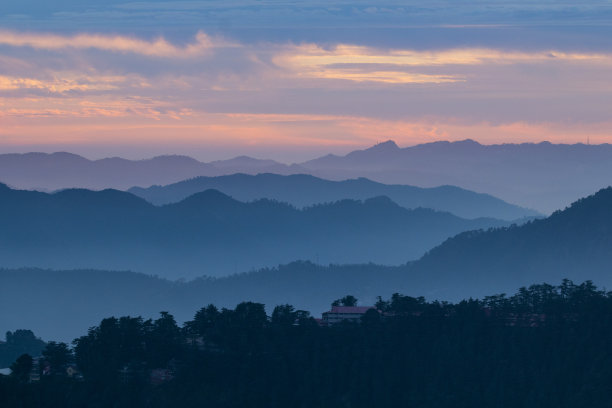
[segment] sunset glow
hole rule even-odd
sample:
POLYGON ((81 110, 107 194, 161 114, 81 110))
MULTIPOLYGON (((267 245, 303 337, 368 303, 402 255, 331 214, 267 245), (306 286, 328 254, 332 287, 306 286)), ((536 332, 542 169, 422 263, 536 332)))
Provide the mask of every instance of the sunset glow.
MULTIPOLYGON (((208 31, 202 27, 178 38, 162 31, 155 34, 137 34, 118 25, 111 33, 89 28, 71 32, 17 29, 9 25, 0 32, 0 145, 15 150, 68 148, 95 155, 91 146, 107 146, 106 151, 118 151, 121 146, 148 142, 143 155, 164 151, 193 151, 195 155, 208 156, 212 146, 224 146, 226 154, 264 154, 268 145, 275 159, 289 161, 329 148, 340 153, 391 138, 405 146, 439 139, 456 140, 471 138, 486 143, 551 141, 569 143, 610 141, 609 99, 612 50, 568 47, 542 40, 535 47, 497 45, 476 40, 471 47, 448 40, 444 46, 417 47, 410 41, 373 44, 366 38, 292 41, 275 38, 252 40, 231 31, 208 31)), ((477 27, 500 35, 509 25, 444 24, 434 30, 454 30, 458 33, 477 27)))

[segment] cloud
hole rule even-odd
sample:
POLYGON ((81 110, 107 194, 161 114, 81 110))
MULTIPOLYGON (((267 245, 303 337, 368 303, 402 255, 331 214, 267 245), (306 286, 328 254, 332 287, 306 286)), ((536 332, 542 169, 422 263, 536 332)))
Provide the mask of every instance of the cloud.
POLYGON ((318 69, 320 70, 298 72, 297 76, 322 79, 339 79, 357 82, 375 82, 393 84, 420 84, 433 83, 437 84, 444 83, 461 82, 466 80, 458 75, 437 75, 391 71, 387 71, 377 70, 361 72, 357 70, 329 69, 318 69))
POLYGON ((341 79, 358 82, 378 82, 395 84, 406 83, 448 83, 465 81, 465 76, 454 73, 444 74, 413 71, 420 71, 444 68, 451 70, 461 67, 496 65, 580 63, 604 65, 612 65, 612 55, 592 53, 573 53, 553 51, 524 52, 476 48, 424 51, 401 49, 384 50, 370 47, 340 44, 328 50, 315 44, 304 44, 289 47, 272 57, 272 63, 298 77, 326 79, 341 79))
MULTIPOLYGON (((510 140, 552 138, 552 127, 531 126, 542 121, 579 123, 574 129, 587 129, 581 122, 606 123, 591 131, 592 141, 601 136, 609 118, 609 71, 612 64, 612 54, 552 51, 511 51, 500 49, 470 48, 421 50, 381 48, 342 44, 328 48, 315 44, 259 43, 255 41, 216 52, 204 61, 197 58, 222 43, 207 37, 181 46, 163 40, 147 41, 127 36, 84 34, 71 36, 0 32, 0 60, 0 113, 3 132, 8 133, 10 121, 12 133, 43 143, 46 137, 45 126, 54 126, 56 136, 69 129, 74 138, 91 138, 103 143, 116 135, 129 139, 138 133, 138 141, 154 134, 160 140, 205 143, 227 139, 228 144, 329 146, 354 145, 392 138, 410 141, 477 136, 484 142, 499 134, 510 140), (116 54, 84 52, 90 48, 105 50, 116 54), (149 59, 134 58, 132 54, 161 58, 153 62, 149 59), (466 125, 452 122, 447 118, 457 118, 470 122, 466 125), (516 125, 504 126, 489 124, 511 123, 516 125)), ((568 140, 581 136, 562 127, 553 129, 568 140)))
POLYGON ((193 42, 184 46, 178 46, 169 42, 162 37, 149 41, 131 37, 119 35, 87 34, 86 33, 68 36, 45 33, 26 33, 6 30, 0 32, 0 45, 15 47, 27 47, 42 50, 92 49, 121 53, 128 53, 161 58, 189 58, 203 55, 213 48, 223 46, 236 46, 222 40, 213 41, 211 37, 201 31, 197 33, 193 42))
POLYGON ((40 90, 55 94, 62 94, 71 91, 105 91, 118 89, 120 83, 125 83, 128 79, 123 76, 81 76, 71 77, 71 75, 65 74, 60 76, 59 75, 49 79, 40 79, 24 77, 4 76, 0 75, 0 90, 4 91, 17 90, 40 90))

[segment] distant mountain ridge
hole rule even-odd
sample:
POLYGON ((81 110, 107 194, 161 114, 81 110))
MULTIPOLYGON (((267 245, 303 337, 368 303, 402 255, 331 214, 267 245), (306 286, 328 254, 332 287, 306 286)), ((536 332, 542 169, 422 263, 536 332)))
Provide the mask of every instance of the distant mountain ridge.
POLYGON ((506 201, 549 213, 610 184, 612 171, 612 144, 599 145, 535 143, 482 145, 470 139, 456 142, 441 141, 400 148, 391 140, 366 149, 352 152, 344 156, 329 155, 299 164, 312 175, 334 180, 358 177, 366 177, 378 182, 394 184, 407 184, 424 187, 432 187, 442 185, 453 185, 470 190, 487 193, 506 201))
POLYGON ((130 160, 116 157, 97 160, 89 160, 73 153, 60 152, 52 153, 0 154, 0 181, 15 188, 49 191, 70 188, 106 189, 111 188, 125 190, 136 185, 145 186, 156 184, 167 184, 202 175, 219 175, 238 172, 272 172, 282 174, 293 174, 301 169, 297 166, 289 166, 269 160, 263 160, 241 157, 224 161, 204 163, 187 156, 174 155, 160 156, 143 160, 130 160))
POLYGON ((266 199, 247 203, 238 201, 216 190, 208 190, 192 195, 178 203, 157 207, 132 194, 116 190, 95 191, 74 189, 61 191, 53 194, 12 189, 0 185, 0 262, 3 267, 38 267, 59 269, 90 268, 113 270, 128 270, 157 274, 168 278, 191 277, 204 275, 221 276, 241 271, 276 265, 302 259, 331 263, 376 263, 396 265, 418 257, 447 238, 462 231, 508 225, 508 222, 486 218, 467 220, 450 214, 422 208, 411 210, 401 207, 386 197, 375 197, 363 201, 345 200, 314 206, 299 210, 288 204, 266 199))
POLYGON ((203 163, 185 156, 162 156, 151 159, 134 161, 117 158, 90 160, 68 153, 0 154, 0 181, 17 188, 36 189, 47 191, 77 187, 93 189, 115 188, 125 190, 134 186, 167 185, 200 176, 212 177, 240 173, 249 174, 272 173, 284 175, 309 174, 320 178, 337 181, 364 177, 380 183, 432 187, 449 185, 495 196, 505 201, 546 213, 550 213, 610 184, 612 171, 612 144, 599 145, 535 143, 482 145, 472 140, 454 142, 442 141, 401 148, 391 140, 366 149, 354 151, 344 156, 329 155, 301 163, 288 165, 271 160, 261 160, 243 156, 232 159, 203 163))
POLYGON ((195 193, 209 189, 216 189, 241 201, 250 201, 267 198, 289 203, 297 207, 306 207, 321 203, 338 201, 344 199, 366 199, 378 196, 386 196, 398 204, 406 208, 430 208, 435 210, 449 212, 464 218, 488 217, 509 220, 515 220, 520 218, 538 216, 537 212, 512 205, 489 195, 476 193, 451 186, 442 186, 428 189, 402 185, 386 185, 363 178, 341 181, 330 181, 303 174, 285 176, 274 174, 261 174, 255 175, 236 174, 227 176, 209 177, 199 177, 164 186, 152 186, 148 188, 133 187, 128 191, 156 205, 162 205, 179 201, 195 193))

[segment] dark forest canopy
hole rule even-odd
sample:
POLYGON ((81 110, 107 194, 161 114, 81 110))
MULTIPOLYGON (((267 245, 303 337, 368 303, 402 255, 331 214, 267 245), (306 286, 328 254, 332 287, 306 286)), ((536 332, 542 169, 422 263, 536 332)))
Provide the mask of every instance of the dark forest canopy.
POLYGON ((156 320, 135 317, 107 318, 74 341, 72 350, 62 343, 49 343, 37 362, 42 374, 39 381, 30 382, 32 359, 25 355, 16 360, 11 377, 0 377, 0 395, 6 407, 100 406, 163 407, 171 405, 185 407, 390 407, 405 406, 428 407, 608 407, 612 393, 612 293, 597 289, 590 281, 577 285, 567 280, 558 286, 543 284, 520 289, 514 296, 495 295, 478 300, 471 299, 453 304, 395 294, 386 300, 379 299, 375 308, 364 314, 360 323, 342 323, 327 327, 319 325, 308 313, 286 305, 277 306, 268 317, 263 304, 244 301, 232 309, 204 306, 181 328, 170 314, 163 312, 156 320))

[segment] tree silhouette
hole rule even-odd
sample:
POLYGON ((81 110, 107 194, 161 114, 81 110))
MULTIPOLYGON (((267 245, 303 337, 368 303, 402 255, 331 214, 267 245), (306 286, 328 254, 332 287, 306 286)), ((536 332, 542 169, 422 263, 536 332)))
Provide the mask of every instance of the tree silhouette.
POLYGON ((24 354, 17 358, 17 360, 10 366, 11 372, 11 376, 13 377, 18 381, 23 383, 28 382, 30 374, 32 370, 33 366, 33 359, 29 354, 24 354))
POLYGON ((43 351, 42 354, 45 360, 49 363, 51 370, 51 374, 65 374, 66 365, 70 362, 72 358, 72 354, 67 344, 54 342, 49 342, 43 351))
POLYGON ((338 299, 333 302, 332 303, 332 307, 343 306, 352 307, 357 305, 358 299, 351 295, 347 295, 340 299, 338 299))

